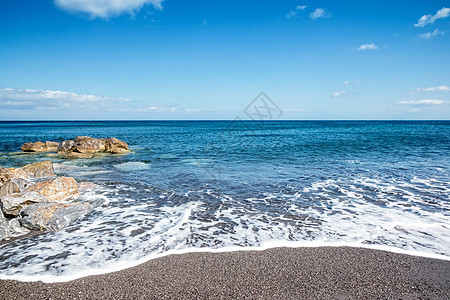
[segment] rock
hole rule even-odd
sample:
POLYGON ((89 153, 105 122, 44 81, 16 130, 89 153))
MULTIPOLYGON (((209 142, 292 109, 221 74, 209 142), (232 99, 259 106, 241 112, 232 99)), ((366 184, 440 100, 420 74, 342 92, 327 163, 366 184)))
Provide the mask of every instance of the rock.
POLYGON ((5 239, 9 237, 9 225, 6 219, 1 211, 0 212, 0 240, 1 240, 5 239))
POLYGON ((79 194, 78 187, 77 183, 74 178, 70 177, 57 177, 57 178, 37 183, 27 188, 27 191, 31 192, 33 191, 39 193, 47 198, 52 201, 62 201, 79 194))
POLYGON ((25 208, 20 213, 21 217, 20 221, 23 227, 34 230, 41 230, 58 231, 64 228, 71 223, 84 215, 90 211, 91 207, 89 204, 75 203, 38 203, 36 204, 32 204, 25 208))
POLYGON ((128 150, 128 144, 116 138, 111 137, 113 138, 103 139, 105 143, 105 150, 106 152, 115 153, 127 153, 131 152, 128 150))
POLYGON ((85 153, 73 152, 70 152, 63 154, 63 158, 70 159, 88 159, 93 157, 95 155, 92 153, 85 153))
POLYGON ((126 149, 120 148, 115 148, 114 150, 110 151, 110 153, 117 154, 124 154, 132 152, 126 149))
POLYGON ((63 153, 67 152, 72 151, 72 150, 75 146, 75 142, 72 140, 65 140, 67 141, 63 141, 58 145, 57 150, 58 153, 63 153))
POLYGON ((92 137, 86 136, 79 136, 75 138, 74 141, 76 144, 81 143, 82 143, 91 139, 93 139, 92 137))
POLYGON ((21 193, 25 191, 29 183, 29 182, 23 179, 18 179, 12 178, 7 182, 3 184, 4 185, 0 187, 0 197, 15 193, 21 193))
POLYGON ((13 237, 22 235, 27 234, 30 230, 21 226, 19 219, 20 218, 14 218, 8 221, 9 230, 9 233, 10 237, 13 237))
POLYGON ((45 143, 46 148, 47 146, 48 151, 53 151, 51 152, 55 151, 56 153, 57 149, 58 146, 60 144, 56 142, 47 141, 45 143))
POLYGON ((5 168, 1 168, 0 166, 0 187, 6 182, 10 180, 10 179, 14 177, 12 172, 9 170, 5 168))
POLYGON ((45 152, 47 149, 44 143, 43 143, 39 141, 37 142, 31 143, 33 142, 26 143, 21 146, 22 151, 27 152, 45 152))
POLYGON ((46 141, 45 143, 38 141, 38 142, 31 143, 33 142, 26 143, 21 146, 22 151, 27 152, 43 152, 56 151, 58 143, 54 142, 46 141))
POLYGON ((43 161, 24 166, 22 169, 27 175, 37 178, 41 178, 55 176, 53 165, 51 161, 43 161))
POLYGON ((0 198, 0 202, 2 203, 2 210, 5 215, 14 216, 18 216, 21 209, 31 204, 35 203, 46 202, 50 201, 44 196, 36 192, 26 192, 24 193, 17 193, 4 196, 0 198))
POLYGON ((20 179, 28 180, 29 179, 27 173, 26 175, 25 171, 20 168, 8 168, 9 171, 13 174, 13 178, 20 179))
POLYGON ((75 140, 76 145, 75 147, 75 151, 82 153, 94 153, 101 152, 105 150, 105 143, 103 140, 94 138, 86 137, 82 137, 85 139, 81 140, 79 138, 81 137, 77 137, 75 140))

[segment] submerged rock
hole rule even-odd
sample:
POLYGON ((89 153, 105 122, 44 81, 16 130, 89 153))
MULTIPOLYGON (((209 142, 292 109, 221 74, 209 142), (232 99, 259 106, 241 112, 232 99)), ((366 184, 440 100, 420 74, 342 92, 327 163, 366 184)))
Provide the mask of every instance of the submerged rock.
POLYGON ((46 202, 50 201, 44 196, 36 192, 26 192, 24 193, 16 193, 1 197, 0 201, 2 205, 2 210, 5 215, 14 216, 18 216, 21 209, 31 204, 35 203, 46 202))
POLYGON ((53 165, 51 161, 41 161, 43 162, 32 163, 34 164, 29 164, 21 168, 28 176, 31 176, 37 178, 41 178, 55 176, 53 165))
POLYGON ((57 149, 58 143, 49 141, 46 141, 45 143, 38 141, 38 142, 31 143, 33 142, 26 143, 21 146, 22 151, 27 152, 47 152, 56 151, 57 149))
POLYGON ((96 184, 92 182, 81 182, 79 183, 78 184, 78 189, 81 191, 91 190, 99 188, 99 185, 96 184))
POLYGON ((34 230, 41 230, 58 231, 64 228, 71 223, 83 216, 90 211, 92 205, 79 203, 39 203, 35 204, 32 204, 20 211, 21 218, 20 221, 23 227, 34 230))
POLYGON ((70 177, 57 177, 57 178, 37 183, 27 188, 27 192, 36 192, 46 197, 52 201, 62 201, 79 194, 78 187, 77 183, 74 178, 70 177))
POLYGON ((63 158, 70 159, 88 159, 93 157, 94 155, 94 153, 85 153, 73 152, 63 153, 63 158))
POLYGON ((0 188, 0 197, 15 193, 21 193, 25 191, 29 183, 29 182, 23 179, 17 179, 13 178, 3 184, 0 188))

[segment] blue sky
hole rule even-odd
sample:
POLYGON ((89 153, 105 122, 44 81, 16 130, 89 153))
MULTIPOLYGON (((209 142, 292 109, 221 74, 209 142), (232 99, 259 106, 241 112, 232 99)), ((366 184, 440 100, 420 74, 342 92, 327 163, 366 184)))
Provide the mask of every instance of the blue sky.
POLYGON ((377 0, 371 1, 263 1, 111 0, 2 0, 0 4, 0 120, 171 119, 222 119, 247 118, 244 110, 263 90, 283 112, 279 119, 450 119, 450 3, 446 1, 377 0))

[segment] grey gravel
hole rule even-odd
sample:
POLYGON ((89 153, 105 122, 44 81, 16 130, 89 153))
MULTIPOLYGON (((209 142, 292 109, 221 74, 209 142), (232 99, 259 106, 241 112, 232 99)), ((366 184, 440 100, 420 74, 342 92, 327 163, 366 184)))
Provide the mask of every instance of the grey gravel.
POLYGON ((193 253, 168 256, 152 260, 141 265, 118 272, 84 278, 64 283, 45 284, 40 282, 25 283, 14 281, 0 281, 0 299, 406 299, 450 299, 450 261, 433 259, 360 248, 342 247, 321 247, 317 248, 276 248, 263 251, 249 251, 214 253, 193 253))

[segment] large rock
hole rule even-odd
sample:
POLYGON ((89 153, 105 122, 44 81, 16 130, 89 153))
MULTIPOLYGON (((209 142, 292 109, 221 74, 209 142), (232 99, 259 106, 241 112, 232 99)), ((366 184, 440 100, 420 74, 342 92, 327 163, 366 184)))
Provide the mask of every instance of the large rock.
POLYGON ((57 177, 57 178, 37 183, 27 188, 27 191, 31 192, 33 191, 38 193, 46 197, 52 201, 63 201, 71 197, 79 194, 77 183, 74 178, 70 177, 57 177))
POLYGON ((21 193, 25 191, 29 183, 29 182, 23 179, 18 179, 12 178, 7 182, 3 184, 0 188, 0 197, 15 193, 21 193))
POLYGON ((44 196, 36 192, 26 192, 24 193, 16 193, 1 197, 0 201, 2 205, 2 210, 5 215, 14 216, 18 216, 21 209, 31 204, 35 203, 46 202, 50 201, 44 196))
POLYGON ((21 147, 22 151, 27 152, 45 152, 56 151, 57 149, 58 143, 54 142, 46 141, 45 143, 38 141, 38 142, 31 143, 33 142, 23 144, 21 147))
POLYGON ((14 177, 13 173, 9 170, 5 168, 1 168, 0 166, 0 187, 6 182, 8 182, 11 178, 15 178, 14 177))
POLYGON ((116 138, 111 137, 113 138, 103 139, 105 143, 105 150, 106 152, 115 153, 127 153, 131 152, 128 150, 128 144, 116 138))
POLYGON ((41 230, 58 231, 70 224, 90 211, 91 207, 89 204, 75 203, 39 203, 35 204, 32 204, 20 211, 21 218, 20 221, 23 227, 34 230, 41 230))
POLYGON ((27 175, 37 178, 43 178, 48 177, 55 176, 53 165, 51 161, 43 161, 24 166, 22 169, 27 175))

